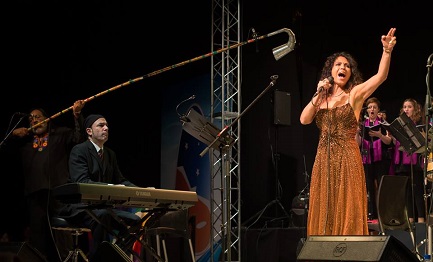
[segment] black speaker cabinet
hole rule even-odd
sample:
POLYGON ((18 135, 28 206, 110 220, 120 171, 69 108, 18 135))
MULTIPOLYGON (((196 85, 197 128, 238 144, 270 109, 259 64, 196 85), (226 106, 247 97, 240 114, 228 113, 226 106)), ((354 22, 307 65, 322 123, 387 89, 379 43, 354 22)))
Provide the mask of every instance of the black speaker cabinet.
POLYGON ((0 242, 0 261, 7 262, 47 262, 44 256, 37 250, 25 242, 0 242))
POLYGON ((274 92, 274 124, 279 125, 283 125, 287 126, 291 124, 291 118, 290 120, 291 110, 291 97, 290 93, 284 91, 276 90, 274 92))
POLYGON ((419 262, 418 258, 402 243, 392 236, 312 236, 308 237, 301 250, 296 261, 361 261, 392 262, 419 262))

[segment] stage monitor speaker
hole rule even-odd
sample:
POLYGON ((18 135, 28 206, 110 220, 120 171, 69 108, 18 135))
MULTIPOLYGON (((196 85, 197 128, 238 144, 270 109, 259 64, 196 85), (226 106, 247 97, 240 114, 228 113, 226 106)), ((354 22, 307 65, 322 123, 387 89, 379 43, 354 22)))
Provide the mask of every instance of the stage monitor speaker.
POLYGON ((296 261, 360 261, 391 262, 419 262, 417 256, 413 253, 402 243, 392 236, 312 236, 308 237, 301 250, 296 261))
POLYGON ((274 124, 279 125, 285 125, 287 126, 291 124, 291 118, 290 120, 291 110, 291 97, 290 93, 284 91, 276 90, 274 92, 274 124))
POLYGON ((94 257, 91 261, 94 262, 132 262, 132 260, 118 245, 105 241, 99 245, 99 246, 94 257))
POLYGON ((45 258, 38 250, 34 248, 29 244, 25 242, 0 242, 0 261, 9 262, 48 262, 45 258))

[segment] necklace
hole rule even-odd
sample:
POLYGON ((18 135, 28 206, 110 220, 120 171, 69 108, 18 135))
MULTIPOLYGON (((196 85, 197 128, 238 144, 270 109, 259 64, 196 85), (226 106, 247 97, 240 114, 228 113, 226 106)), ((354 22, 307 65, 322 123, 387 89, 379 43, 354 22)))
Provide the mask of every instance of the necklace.
POLYGON ((39 151, 43 151, 48 145, 48 133, 43 136, 44 137, 39 137, 35 135, 34 137, 33 144, 33 148, 37 149, 39 151))
POLYGON ((342 95, 344 91, 343 89, 338 95, 334 95, 333 97, 338 97, 342 95))

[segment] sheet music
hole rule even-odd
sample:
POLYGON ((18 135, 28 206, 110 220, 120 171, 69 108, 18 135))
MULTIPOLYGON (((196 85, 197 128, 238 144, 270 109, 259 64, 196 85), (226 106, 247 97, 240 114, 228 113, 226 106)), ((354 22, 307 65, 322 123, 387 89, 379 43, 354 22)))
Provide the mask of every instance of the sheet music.
POLYGON ((386 123, 382 123, 382 126, 390 132, 402 145, 404 149, 407 153, 415 153, 413 152, 421 153, 419 152, 425 145, 425 139, 411 119, 404 113, 403 113, 398 117, 390 124, 386 123))
MULTIPOLYGON (((186 116, 188 121, 183 123, 183 129, 191 135, 196 138, 200 141, 209 146, 219 135, 221 131, 220 129, 210 122, 203 116, 195 110, 191 108, 186 116)), ((230 136, 228 140, 226 135, 218 139, 216 143, 211 146, 215 149, 219 149, 220 146, 230 144, 234 141, 230 136)))

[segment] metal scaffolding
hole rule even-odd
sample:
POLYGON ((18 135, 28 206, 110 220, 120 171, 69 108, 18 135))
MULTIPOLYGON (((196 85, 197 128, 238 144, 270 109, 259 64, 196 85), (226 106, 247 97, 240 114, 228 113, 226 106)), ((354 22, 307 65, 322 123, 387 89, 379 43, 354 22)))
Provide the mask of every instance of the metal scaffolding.
MULTIPOLYGON (((241 197, 240 176, 240 136, 241 126, 240 119, 235 121, 241 110, 241 98, 240 87, 241 69, 240 65, 241 57, 241 47, 230 49, 211 57, 211 122, 221 127, 232 142, 222 147, 218 150, 214 149, 210 150, 211 172, 211 197, 210 201, 211 215, 211 261, 230 261, 234 260, 241 261, 241 218, 240 201, 241 197), (225 127, 231 127, 225 131, 225 127), (219 257, 213 257, 220 253, 219 257)), ((212 52, 235 45, 241 42, 240 35, 241 30, 240 21, 240 0, 214 0, 212 4, 212 52)))
MULTIPOLYGON (((218 149, 211 149, 210 153, 211 171, 210 205, 211 215, 211 244, 210 249, 212 262, 216 259, 223 261, 241 260, 241 173, 240 169, 241 145, 240 135, 241 131, 241 79, 241 46, 253 42, 282 33, 287 33, 289 38, 288 42, 272 49, 273 54, 276 61, 295 49, 296 39, 294 34, 289 28, 283 28, 265 35, 259 36, 255 35, 253 40, 241 41, 240 9, 240 0, 214 0, 212 4, 212 33, 211 40, 212 44, 211 71, 211 122, 217 126, 220 125, 221 131, 218 135, 219 140, 226 141, 220 144, 218 149)), ((274 85, 278 75, 271 77, 272 81, 255 101, 274 85)), ((249 109, 253 102, 244 110, 249 109)))

